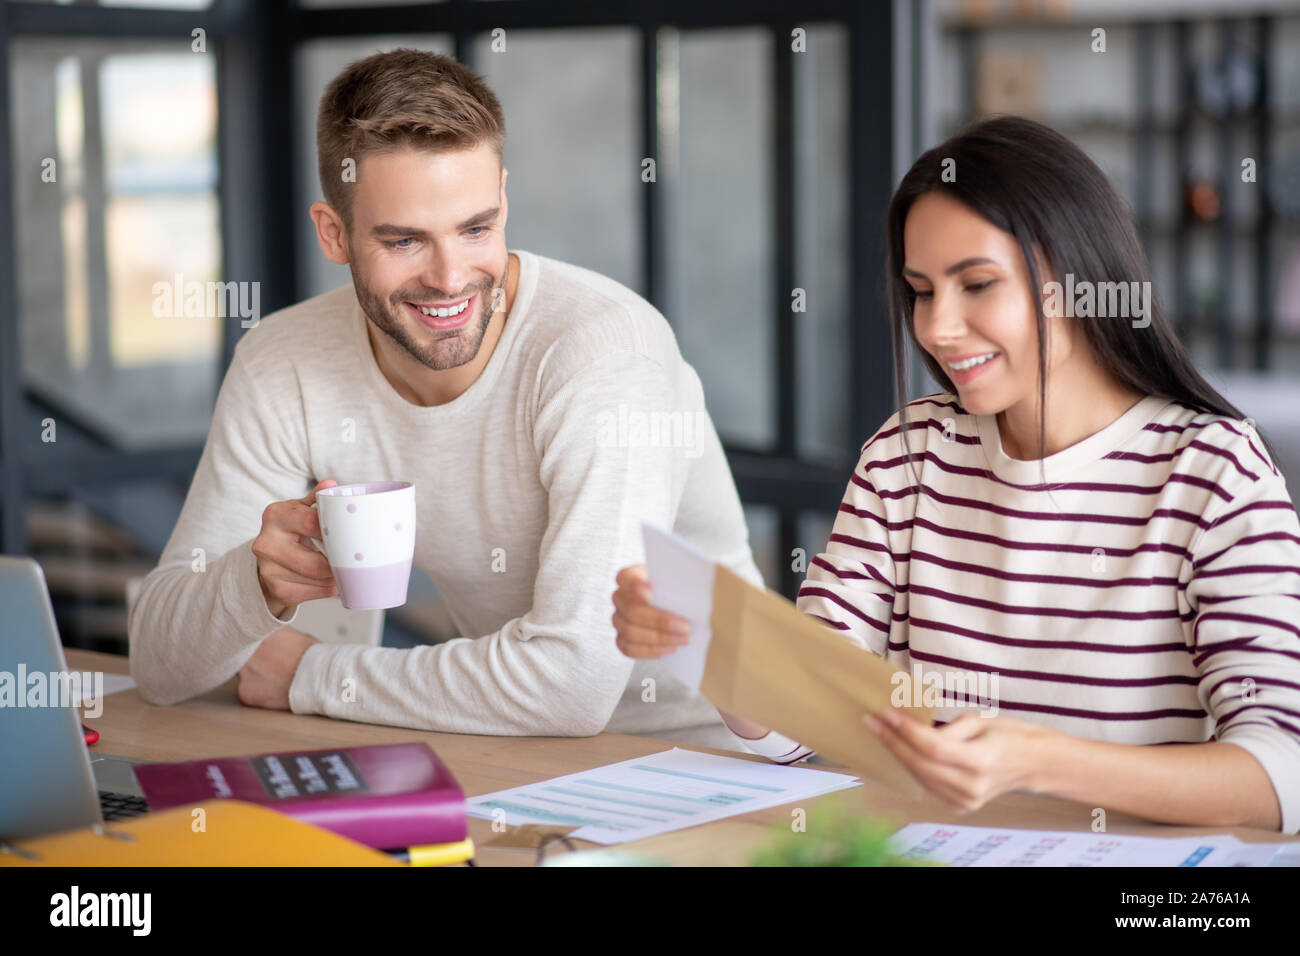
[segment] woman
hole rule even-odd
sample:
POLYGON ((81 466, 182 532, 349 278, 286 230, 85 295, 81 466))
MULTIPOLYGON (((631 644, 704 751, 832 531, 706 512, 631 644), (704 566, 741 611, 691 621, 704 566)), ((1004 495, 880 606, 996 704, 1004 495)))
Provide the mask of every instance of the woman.
MULTIPOLYGON (((1006 117, 980 122, 921 157, 902 181, 887 212, 889 287, 901 408, 864 447, 826 547, 809 569, 797 606, 904 671, 949 672, 995 680, 997 717, 981 716, 946 696, 932 727, 894 710, 865 722, 928 790, 962 810, 975 809, 1009 789, 1051 794, 1168 823, 1300 830, 1300 525, 1267 446, 1192 366, 1150 294, 1148 271, 1128 209, 1093 162, 1066 138, 1028 119, 1006 117), (904 327, 945 392, 903 405, 904 327)), ((660 656, 681 643, 673 617, 653 609, 643 566, 620 572, 614 617, 619 646, 630 657, 660 656)), ((722 716, 759 753, 790 763, 811 751, 738 715, 722 716)))

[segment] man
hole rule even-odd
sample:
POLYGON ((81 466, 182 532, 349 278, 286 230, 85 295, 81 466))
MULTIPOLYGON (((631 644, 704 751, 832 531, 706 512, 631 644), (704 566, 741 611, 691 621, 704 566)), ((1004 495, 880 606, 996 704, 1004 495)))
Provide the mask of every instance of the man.
POLYGON ((506 246, 505 128, 498 101, 481 79, 448 57, 401 49, 353 63, 326 88, 318 116, 319 169, 325 200, 310 207, 321 249, 333 262, 349 265, 354 283, 271 315, 241 339, 218 396, 211 431, 177 527, 134 604, 129 623, 132 672, 145 699, 164 705, 207 691, 239 673, 239 698, 247 705, 439 731, 523 735, 589 735, 608 730, 741 748, 708 701, 684 688, 656 662, 628 660, 616 647, 608 604, 617 569, 642 560, 641 521, 670 528, 758 584, 737 493, 703 403, 702 389, 662 316, 632 291, 595 273, 506 246), (301 603, 338 594, 327 561, 309 542, 321 532, 312 502, 325 483, 403 479, 414 483, 418 512, 415 563, 436 582, 462 638, 411 649, 325 644, 290 627, 301 603))

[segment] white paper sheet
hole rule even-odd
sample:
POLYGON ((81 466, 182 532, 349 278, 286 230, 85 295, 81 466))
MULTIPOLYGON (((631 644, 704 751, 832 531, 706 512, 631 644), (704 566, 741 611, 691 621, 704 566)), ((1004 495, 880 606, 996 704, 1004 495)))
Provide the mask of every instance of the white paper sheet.
MULTIPOLYGON (((135 687, 135 680, 129 675, 103 673, 102 697, 135 687)), ((95 689, 93 685, 81 688, 81 692, 73 696, 77 699, 72 701, 71 706, 82 706, 86 699, 93 699, 95 689)))
POLYGON ((653 593, 652 605, 687 619, 691 628, 690 643, 659 659, 666 668, 691 690, 698 691, 703 677, 711 636, 710 622, 715 572, 715 563, 679 537, 644 522, 642 526, 647 568, 653 593))
POLYGON ((1186 837, 1146 837, 1087 832, 1004 829, 930 823, 914 823, 903 827, 890 839, 896 853, 908 859, 924 859, 953 866, 1053 866, 1094 867, 1127 866, 1187 867, 1268 866, 1288 844, 1248 844, 1228 834, 1186 837))
POLYGON ((533 824, 580 827, 569 835, 601 844, 622 843, 861 785, 859 779, 840 773, 771 764, 674 748, 669 751, 468 799, 467 812, 476 818, 501 819, 508 825, 533 824))

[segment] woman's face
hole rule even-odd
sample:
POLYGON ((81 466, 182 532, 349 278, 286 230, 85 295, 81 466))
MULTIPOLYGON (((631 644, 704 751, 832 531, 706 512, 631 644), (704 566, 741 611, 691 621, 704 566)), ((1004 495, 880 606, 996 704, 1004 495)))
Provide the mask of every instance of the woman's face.
MULTIPOLYGON (((931 192, 920 197, 911 207, 904 226, 904 262, 902 275, 916 293, 913 317, 915 336, 925 350, 941 365, 956 388, 962 407, 972 414, 996 414, 1028 401, 1026 408, 1036 408, 1038 391, 1037 338, 1034 301, 1042 299, 1041 290, 1031 290, 1021 248, 1015 239, 946 194, 931 192)), ((1071 356, 1073 338, 1062 317, 1047 315, 1047 364, 1048 374, 1071 356)), ((1040 276, 1044 282, 1050 278, 1040 263, 1040 276)))

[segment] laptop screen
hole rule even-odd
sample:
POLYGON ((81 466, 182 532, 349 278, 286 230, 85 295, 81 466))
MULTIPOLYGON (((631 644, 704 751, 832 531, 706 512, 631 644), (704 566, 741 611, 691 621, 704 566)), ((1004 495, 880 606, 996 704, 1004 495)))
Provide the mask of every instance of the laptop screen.
POLYGON ((76 700, 84 682, 88 695, 94 687, 86 672, 71 672, 67 669, 43 573, 33 559, 0 555, 0 698, 0 840, 16 840, 91 825, 102 820, 88 752, 83 739, 76 700))

